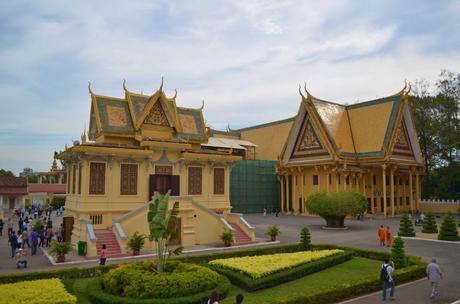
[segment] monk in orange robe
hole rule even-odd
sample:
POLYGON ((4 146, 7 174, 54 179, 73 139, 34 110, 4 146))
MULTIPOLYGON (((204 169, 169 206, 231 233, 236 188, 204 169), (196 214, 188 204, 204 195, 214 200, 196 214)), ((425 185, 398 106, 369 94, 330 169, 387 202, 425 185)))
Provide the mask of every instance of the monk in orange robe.
POLYGON ((387 226, 385 233, 386 239, 386 243, 388 247, 391 247, 392 243, 392 234, 391 230, 389 226, 387 226))
POLYGON ((380 246, 385 246, 385 230, 382 224, 378 230, 378 235, 380 243, 380 246))

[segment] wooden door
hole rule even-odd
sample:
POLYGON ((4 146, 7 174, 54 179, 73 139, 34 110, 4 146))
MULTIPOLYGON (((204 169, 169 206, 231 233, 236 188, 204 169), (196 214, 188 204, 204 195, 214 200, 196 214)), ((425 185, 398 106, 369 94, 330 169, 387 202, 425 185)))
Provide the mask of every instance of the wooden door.
POLYGON ((72 231, 74 222, 74 218, 72 217, 66 216, 68 217, 63 217, 63 238, 64 242, 70 242, 71 240, 72 231))
POLYGON ((149 190, 149 196, 148 200, 151 201, 154 192, 158 192, 161 194, 166 194, 171 189, 171 196, 176 196, 180 195, 180 176, 176 175, 168 175, 156 174, 154 175, 150 175, 149 190))
POLYGON ((174 225, 177 231, 177 233, 178 237, 174 240, 169 242, 168 245, 172 245, 173 246, 178 245, 176 246, 181 246, 181 218, 176 218, 174 225))

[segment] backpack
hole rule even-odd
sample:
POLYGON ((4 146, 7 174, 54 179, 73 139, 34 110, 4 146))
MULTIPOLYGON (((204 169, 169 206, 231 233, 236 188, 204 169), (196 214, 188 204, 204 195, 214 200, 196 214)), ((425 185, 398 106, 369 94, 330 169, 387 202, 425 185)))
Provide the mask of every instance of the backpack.
POLYGON ((387 269, 388 266, 382 266, 380 275, 381 281, 385 281, 388 282, 389 280, 389 275, 387 269))

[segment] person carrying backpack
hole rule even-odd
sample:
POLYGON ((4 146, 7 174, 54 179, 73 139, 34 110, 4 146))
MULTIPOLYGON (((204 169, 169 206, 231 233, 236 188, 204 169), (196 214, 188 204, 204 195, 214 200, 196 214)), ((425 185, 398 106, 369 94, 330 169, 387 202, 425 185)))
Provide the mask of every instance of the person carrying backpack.
POLYGON ((390 298, 393 302, 395 299, 394 295, 395 287, 395 282, 391 275, 394 271, 395 269, 394 263, 388 259, 385 259, 384 263, 381 268, 381 272, 380 276, 383 283, 382 297, 383 301, 386 301, 386 294, 387 288, 390 288, 390 298))

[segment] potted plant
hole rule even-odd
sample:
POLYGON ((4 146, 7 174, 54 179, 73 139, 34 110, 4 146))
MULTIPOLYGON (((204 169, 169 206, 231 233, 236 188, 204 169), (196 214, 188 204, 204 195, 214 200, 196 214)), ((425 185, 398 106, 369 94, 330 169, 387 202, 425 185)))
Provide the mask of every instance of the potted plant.
POLYGON ((132 250, 133 251, 133 255, 136 256, 140 254, 140 250, 144 247, 146 237, 144 234, 140 234, 140 233, 136 231, 129 240, 127 244, 128 248, 132 250))
POLYGON ((276 225, 270 226, 267 229, 267 230, 266 234, 271 237, 271 241, 276 241, 277 236, 280 234, 280 230, 278 226, 278 225, 274 224, 276 225))
POLYGON ((72 251, 73 247, 71 243, 67 242, 60 242, 53 240, 51 244, 50 254, 56 258, 58 263, 66 262, 65 261, 65 255, 72 251))
POLYGON ((228 229, 224 229, 220 237, 221 239, 224 243, 224 245, 228 247, 231 246, 234 241, 234 236, 232 231, 228 229))

